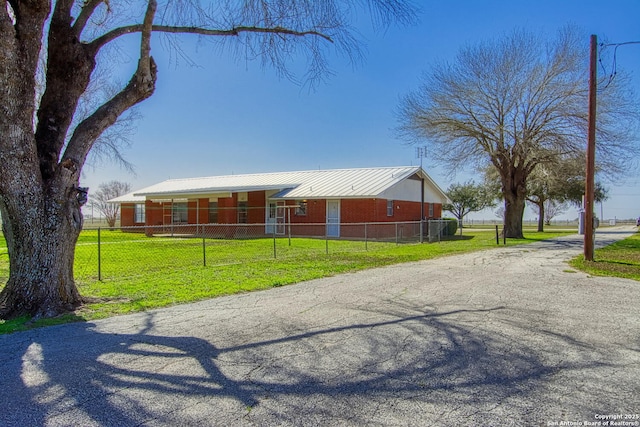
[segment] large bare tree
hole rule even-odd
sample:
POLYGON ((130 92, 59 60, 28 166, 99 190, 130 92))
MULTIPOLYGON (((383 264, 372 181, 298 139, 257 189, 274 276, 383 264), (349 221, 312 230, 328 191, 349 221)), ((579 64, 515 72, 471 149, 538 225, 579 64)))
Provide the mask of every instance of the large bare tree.
MULTIPOLYGON (((307 79, 316 80, 327 74, 327 54, 335 50, 355 59, 359 54, 359 43, 351 26, 359 11, 371 14, 374 23, 385 25, 394 22, 408 22, 414 19, 415 9, 404 0, 230 0, 223 1, 171 0, 159 3, 155 0, 0 0, 0 152, 2 163, 0 178, 0 208, 10 261, 10 278, 0 294, 0 317, 5 319, 22 315, 49 317, 73 309, 82 303, 73 275, 74 248, 82 225, 81 205, 87 200, 86 189, 80 187, 79 180, 82 169, 100 137, 131 108, 153 94, 158 76, 156 63, 151 55, 153 34, 160 32, 169 38, 190 33, 220 42, 222 47, 245 58, 256 58, 273 67, 283 76, 293 78, 286 65, 300 54, 307 57, 307 79), (103 53, 114 41, 132 34, 137 35, 139 42, 136 67, 128 82, 90 111, 81 111, 81 101, 104 60, 111 62, 103 53)), ((176 40, 168 38, 169 46, 176 40)))
MULTIPOLYGON (((435 157, 454 171, 469 165, 482 169, 490 165, 498 171, 504 203, 504 230, 506 237, 523 238, 522 224, 529 176, 541 165, 561 164, 560 158, 582 154, 586 145, 588 97, 588 39, 571 28, 564 28, 553 38, 546 39, 539 34, 516 31, 502 38, 462 48, 453 62, 436 64, 424 75, 424 85, 402 100, 399 114, 401 134, 431 146, 435 157)), ((597 129, 597 156, 601 174, 622 173, 638 157, 639 145, 637 134, 639 115, 638 102, 627 79, 620 72, 608 85, 600 84, 597 129)))
POLYGON ((109 201, 117 197, 125 195, 131 191, 130 185, 127 183, 115 180, 113 180, 108 182, 100 184, 97 190, 89 195, 89 202, 88 206, 96 210, 104 216, 107 223, 110 228, 113 229, 117 220, 120 209, 120 203, 110 203, 109 201))

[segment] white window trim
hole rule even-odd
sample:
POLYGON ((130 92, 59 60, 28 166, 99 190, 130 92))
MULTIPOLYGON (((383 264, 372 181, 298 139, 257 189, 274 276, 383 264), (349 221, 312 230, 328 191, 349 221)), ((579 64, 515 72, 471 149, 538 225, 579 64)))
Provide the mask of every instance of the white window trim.
POLYGON ((146 215, 145 203, 136 203, 134 206, 134 223, 145 223, 146 215))

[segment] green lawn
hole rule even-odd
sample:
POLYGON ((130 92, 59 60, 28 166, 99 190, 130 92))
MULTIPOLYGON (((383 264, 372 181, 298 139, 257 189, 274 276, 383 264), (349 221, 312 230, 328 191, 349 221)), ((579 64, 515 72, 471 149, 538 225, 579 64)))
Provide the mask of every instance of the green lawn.
MULTIPOLYGON (((76 250, 75 273, 79 291, 89 301, 73 314, 57 319, 39 322, 26 326, 27 319, 0 323, 0 334, 40 325, 78 320, 88 320, 200 300, 225 295, 287 285, 306 280, 386 265, 427 259, 445 255, 496 247, 495 231, 471 231, 438 243, 418 243, 404 244, 373 242, 293 238, 290 246, 287 238, 276 239, 276 257, 274 257, 274 239, 226 240, 207 239, 203 250, 203 240, 195 238, 150 238, 143 235, 102 230, 100 250, 102 280, 98 280, 98 248, 96 231, 86 231, 81 234, 76 250), (206 267, 203 263, 206 252, 206 267)), ((533 242, 569 233, 560 231, 542 233, 526 232, 527 240, 508 239, 507 245, 533 242)), ((0 281, 6 282, 8 275, 8 260, 5 242, 0 238, 0 281)))
POLYGON ((640 233, 636 233, 628 238, 600 249, 595 250, 594 257, 594 261, 585 261, 584 256, 580 256, 572 260, 570 264, 576 268, 593 275, 619 277, 637 280, 640 281, 640 233))

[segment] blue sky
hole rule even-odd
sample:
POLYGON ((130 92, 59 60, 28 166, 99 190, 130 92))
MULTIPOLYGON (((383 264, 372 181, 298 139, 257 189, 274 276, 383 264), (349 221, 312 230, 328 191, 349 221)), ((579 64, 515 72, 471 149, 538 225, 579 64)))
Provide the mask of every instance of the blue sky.
MULTIPOLYGON (((134 190, 171 178, 277 171, 383 166, 416 165, 415 150, 393 134, 398 123, 394 112, 401 97, 419 86, 421 74, 435 61, 451 60, 462 46, 502 35, 518 27, 548 35, 567 24, 575 25, 587 35, 593 34, 610 42, 640 41, 640 0, 549 0, 421 1, 422 10, 418 25, 402 28, 393 27, 383 32, 372 32, 367 24, 359 28, 366 42, 364 63, 354 67, 341 57, 331 58, 331 65, 335 75, 312 91, 277 77, 273 70, 263 69, 259 63, 240 60, 206 43, 197 43, 195 38, 184 38, 183 47, 197 67, 178 61, 156 39, 152 47, 159 71, 156 93, 138 107, 142 117, 132 138, 132 145, 122 153, 135 167, 135 175, 115 164, 105 163, 85 167, 81 183, 95 189, 102 183, 114 179, 130 183, 134 190)), ((611 198, 601 206, 605 218, 634 218, 640 216, 640 171, 635 170, 621 183, 607 183, 611 198)), ((630 45, 618 49, 618 67, 633 73, 635 91, 640 94, 640 45, 630 45)), ((427 158, 422 165, 442 188, 473 178, 465 170, 452 177, 427 158)), ((472 215, 476 218, 496 219, 490 211, 472 215)), ((576 218, 576 210, 571 207, 562 218, 576 218)), ((525 218, 536 216, 527 208, 525 218)))

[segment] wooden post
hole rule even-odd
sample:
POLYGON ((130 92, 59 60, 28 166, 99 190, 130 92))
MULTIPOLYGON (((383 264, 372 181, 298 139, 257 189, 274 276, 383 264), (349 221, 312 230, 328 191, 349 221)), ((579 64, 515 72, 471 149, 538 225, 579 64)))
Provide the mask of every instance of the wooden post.
POLYGON ((586 160, 585 202, 584 257, 586 261, 594 261, 594 220, 593 215, 594 211, 595 161, 596 114, 597 70, 597 35, 591 35, 590 42, 590 55, 589 88, 588 121, 588 134, 586 160))

